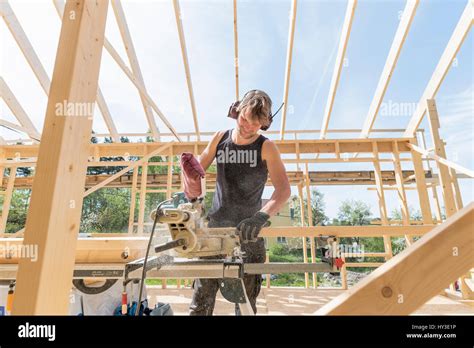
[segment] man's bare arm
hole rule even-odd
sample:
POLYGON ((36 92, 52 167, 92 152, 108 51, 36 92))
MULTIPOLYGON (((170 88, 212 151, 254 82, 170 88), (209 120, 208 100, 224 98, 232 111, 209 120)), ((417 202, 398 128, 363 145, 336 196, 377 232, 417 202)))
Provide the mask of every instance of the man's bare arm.
POLYGON ((285 167, 282 160, 277 146, 272 141, 264 141, 262 148, 262 156, 263 160, 266 160, 267 166, 271 180, 275 189, 270 199, 260 211, 264 212, 271 216, 275 215, 287 201, 291 194, 291 190, 285 167))
POLYGON ((202 153, 198 158, 199 161, 204 170, 206 171, 212 163, 216 155, 217 147, 218 144, 224 133, 219 131, 215 133, 205 149, 202 153))

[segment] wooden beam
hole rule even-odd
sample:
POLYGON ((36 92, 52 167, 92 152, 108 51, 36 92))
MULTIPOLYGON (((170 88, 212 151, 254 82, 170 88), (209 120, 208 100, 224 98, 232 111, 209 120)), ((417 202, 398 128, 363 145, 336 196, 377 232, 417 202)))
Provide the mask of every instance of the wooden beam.
POLYGON ((18 101, 15 96, 6 83, 2 77, 0 77, 0 95, 3 99, 12 112, 16 119, 17 119, 21 126, 25 128, 23 131, 27 133, 32 139, 39 140, 41 137, 41 135, 36 128, 27 114, 18 101))
POLYGON ((128 234, 132 234, 133 232, 134 220, 135 213, 136 199, 137 187, 138 173, 139 167, 135 167, 133 170, 133 175, 131 191, 131 201, 129 215, 129 219, 128 234))
POLYGON ((41 62, 22 27, 8 1, 0 1, 0 12, 7 26, 27 61, 46 95, 49 95, 50 85, 50 80, 41 62))
MULTIPOLYGON (((348 153, 359 152, 372 154, 372 145, 373 141, 377 142, 379 153, 392 153, 392 142, 397 141, 399 153, 410 153, 411 150, 409 146, 410 139, 404 138, 379 138, 375 139, 330 139, 322 140, 318 139, 314 140, 274 140, 281 154, 296 154, 296 143, 298 143, 300 154, 309 154, 320 153, 335 154, 336 143, 338 143, 340 153, 348 153)), ((145 156, 151 151, 169 143, 170 142, 154 142, 152 143, 110 143, 90 144, 89 156, 94 156, 94 146, 98 147, 100 157, 124 156, 125 153, 129 156, 145 156)), ((6 159, 15 157, 26 158, 37 157, 39 145, 4 145, 6 159)), ((173 143, 173 155, 179 155, 183 152, 193 152, 196 144, 200 154, 206 147, 209 141, 194 142, 189 142, 173 143)), ((353 160, 359 161, 361 159, 343 159, 321 158, 320 161, 335 161, 339 162, 353 160)), ((308 162, 314 159, 299 158, 301 163, 308 162)), ((297 162, 296 158, 288 160, 288 163, 297 162)), ((373 160, 372 156, 371 158, 362 159, 364 161, 373 160)), ((411 161, 411 159, 405 159, 411 161)))
MULTIPOLYGON (((125 237, 126 233, 114 233, 108 235, 104 233, 99 233, 100 237, 95 237, 78 238, 76 248, 72 253, 75 263, 91 264, 92 263, 109 263, 114 265, 127 263, 142 257, 144 257, 146 247, 149 237, 125 237), (124 252, 128 253, 125 256, 124 252)), ((34 248, 22 250, 23 238, 17 238, 8 237, 4 238, 0 238, 0 247, 4 250, 16 250, 10 254, 4 253, 0 254, 0 265, 19 263, 21 255, 27 256, 29 254, 33 258, 37 257, 34 248)))
POLYGON ((262 237, 286 237, 290 238, 307 237, 329 236, 342 237, 380 237, 384 235, 395 237, 406 235, 410 235, 417 236, 422 235, 430 231, 436 225, 423 225, 403 226, 396 225, 392 226, 325 226, 303 227, 293 227, 289 226, 281 227, 271 227, 263 228, 261 234, 262 237))
POLYGON ((405 225, 409 225, 409 217, 410 219, 407 203, 406 194, 404 188, 403 177, 400 163, 398 147, 396 143, 393 143, 393 159, 397 189, 398 193, 398 197, 400 202, 402 215, 402 219, 405 225))
POLYGON ((200 141, 200 134, 197 114, 194 95, 190 70, 189 62, 187 54, 186 44, 181 16, 181 12, 179 2, 179 0, 173 0, 173 3, 179 39, 181 50, 185 71, 185 73, 190 101, 193 118, 194 123, 195 131, 197 135, 197 141, 200 141))
POLYGON ((33 143, 37 143, 40 141, 40 137, 38 137, 28 129, 24 128, 24 127, 8 121, 2 120, 0 120, 0 125, 7 127, 20 132, 23 132, 29 135, 31 140, 33 143))
POLYGON ((437 92, 440 86, 448 72, 451 65, 464 40, 471 28, 474 21, 473 15, 474 13, 474 1, 469 0, 453 33, 434 71, 432 76, 419 101, 416 109, 409 122, 406 130, 404 134, 405 137, 413 137, 417 129, 421 122, 426 111, 426 100, 435 98, 437 92))
MULTIPOLYGON (((130 64, 131 69, 138 82, 145 88, 145 84, 132 39, 128 26, 123 8, 120 0, 112 0, 111 4, 114 11, 115 16, 121 35, 130 64)), ((143 108, 145 112, 146 118, 154 139, 160 142, 160 132, 155 120, 152 110, 145 97, 142 93, 139 93, 143 108)))
POLYGON ((173 167, 173 160, 172 149, 170 146, 170 153, 168 157, 168 160, 169 164, 167 167, 167 173, 166 192, 166 199, 170 199, 172 194, 172 187, 173 167))
POLYGON ((333 107, 338 85, 344 61, 347 46, 349 39, 356 6, 357 6, 357 0, 348 0, 347 7, 340 40, 333 73, 328 97, 323 118, 320 135, 320 139, 325 139, 326 137, 329 122, 333 107))
MULTIPOLYGON (((313 225, 313 217, 312 210, 311 197, 310 182, 308 174, 308 164, 306 164, 305 167, 305 174, 306 178, 305 181, 307 200, 308 225, 308 226, 312 227, 313 225)), ((311 256, 311 262, 314 263, 316 262, 316 258, 315 241, 313 236, 310 240, 311 256)), ((313 288, 317 288, 317 275, 316 273, 312 273, 312 278, 313 288)))
POLYGON ((417 151, 412 151, 413 166, 414 166, 417 190, 419 198, 420 205, 420 209, 422 213, 423 223, 426 224, 433 224, 433 220, 431 210, 428 193, 422 161, 421 155, 417 151))
MULTIPOLYGON (((426 101, 428 112, 428 121, 433 144, 434 146, 434 154, 441 158, 446 159, 446 153, 444 143, 440 137, 439 131, 440 125, 438 113, 434 99, 431 99, 426 101)), ((444 199, 446 215, 448 218, 456 212, 456 208, 453 188, 451 183, 451 179, 448 167, 438 161, 437 163, 439 172, 439 177, 444 199)))
MULTIPOLYGON (((302 185, 303 184, 299 184, 298 187, 298 194, 300 209, 300 217, 301 227, 305 227, 304 203, 303 196, 302 185)), ((303 251, 303 259, 304 263, 308 263, 307 248, 307 244, 306 237, 302 237, 303 251)), ((309 276, 307 272, 305 274, 305 288, 309 288, 309 276)))
MULTIPOLYGON (((6 232, 6 227, 9 214, 10 206, 13 193, 14 189, 14 184, 16 176, 16 173, 17 169, 15 168, 10 168, 10 173, 8 179, 8 183, 7 187, 3 201, 2 212, 0 219, 0 234, 4 235, 6 232)), ((3 175, 3 170, 2 172, 2 177, 3 175)))
POLYGON ((448 284, 467 272, 474 266, 474 235, 471 230, 474 223, 474 203, 471 204, 425 235, 412 246, 385 263, 356 285, 324 306, 314 314, 319 315, 407 315, 415 311, 433 297, 440 293, 448 284))
POLYGON ((171 146, 172 142, 162 146, 143 157, 139 160, 136 161, 132 164, 111 176, 107 179, 98 184, 84 192, 84 197, 85 197, 99 189, 126 173, 132 169, 137 168, 138 166, 146 164, 150 158, 159 154, 164 150, 171 146))
POLYGON ((297 0, 292 0, 289 28, 286 61, 285 80, 284 84, 283 101, 284 105, 283 106, 281 123, 280 132, 280 139, 284 140, 286 121, 287 109, 290 80, 291 72, 292 58, 294 38, 296 20, 297 4, 297 0))
POLYGON ((39 250, 36 263, 27 258, 19 260, 19 268, 12 314, 16 315, 49 314, 67 314, 69 306, 69 294, 73 272, 83 197, 83 185, 86 173, 87 153, 90 144, 89 139, 92 128, 92 115, 83 116, 75 115, 56 115, 56 104, 61 102, 94 104, 97 93, 98 81, 108 1, 80 0, 66 2, 66 13, 75 12, 74 20, 67 17, 63 21, 43 131, 43 134, 48 141, 41 144, 39 151, 38 162, 29 211, 26 223, 24 245, 37 245, 39 250))
POLYGON ((419 154, 422 154, 428 158, 435 160, 437 162, 446 166, 452 170, 454 170, 464 174, 470 177, 470 178, 474 178, 474 171, 466 168, 460 165, 448 160, 447 159, 436 154, 433 154, 429 151, 417 146, 414 144, 410 144, 409 147, 413 150, 419 154))
MULTIPOLYGON (((99 85, 98 89, 96 102, 108 130, 109 130, 110 136, 114 142, 120 142, 120 137, 118 134, 118 132, 102 92, 99 85)), ((64 1, 60 0, 52 0, 60 20, 62 20, 65 6, 64 1)))
MULTIPOLYGON (((373 163, 374 165, 374 172, 377 192, 380 214, 382 225, 388 225, 388 215, 387 211, 384 191, 383 187, 382 174, 380 167, 378 150, 376 141, 373 144, 373 155, 375 159, 373 163)), ((386 256, 386 260, 392 258, 392 251, 391 240, 390 236, 385 235, 383 236, 384 244, 384 249, 386 256)))
POLYGON ((401 50, 407 36, 418 6, 420 0, 407 0, 406 5, 404 10, 393 41, 381 75, 364 124, 363 129, 360 135, 361 138, 368 138, 373 126, 381 104, 398 60, 401 50))
POLYGON ((238 44, 238 39, 237 18, 237 0, 233 0, 233 14, 234 18, 233 22, 234 30, 233 29, 234 35, 234 55, 235 77, 235 88, 236 96, 235 101, 239 100, 239 65, 238 44))
MULTIPOLYGON (((438 197, 436 184, 439 184, 439 180, 436 181, 434 185, 431 186, 431 190, 434 203, 435 207, 435 216, 438 223, 440 223, 443 221, 442 216, 441 209, 439 201, 439 197, 438 197)), ((421 136, 420 139, 422 144, 421 144, 423 149, 426 149, 426 143, 425 132, 421 132, 421 136)), ((427 161, 426 164, 428 169, 431 173, 433 172, 429 161, 427 161)))
POLYGON ((138 224, 137 233, 139 236, 143 235, 144 227, 145 214, 146 196, 147 179, 148 165, 149 164, 145 163, 142 166, 141 181, 140 186, 139 207, 138 224))

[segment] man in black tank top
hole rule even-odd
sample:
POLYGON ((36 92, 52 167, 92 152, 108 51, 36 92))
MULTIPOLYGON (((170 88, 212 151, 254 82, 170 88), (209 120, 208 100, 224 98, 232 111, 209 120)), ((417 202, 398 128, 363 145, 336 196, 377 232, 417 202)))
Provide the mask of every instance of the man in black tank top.
MULTIPOLYGON (((212 206, 208 215, 209 221, 208 227, 237 227, 242 241, 242 249, 245 263, 264 263, 266 255, 264 241, 258 234, 263 226, 270 217, 276 214, 289 198, 291 191, 285 168, 276 145, 264 136, 257 132, 262 128, 266 130, 271 122, 271 100, 265 92, 255 90, 247 93, 235 108, 236 128, 222 132, 216 132, 199 159, 200 163, 205 171, 216 158, 217 172, 216 189, 214 194, 212 206), (262 207, 262 195, 269 174, 275 190, 267 204, 262 207)), ((219 279, 196 279, 193 284, 194 293, 190 309, 190 315, 212 315, 214 309, 216 293, 219 289, 219 279)), ((256 300, 261 288, 262 280, 261 275, 245 275, 244 282, 249 301, 256 314, 256 300)), ((240 313, 236 304, 236 314, 240 313)))

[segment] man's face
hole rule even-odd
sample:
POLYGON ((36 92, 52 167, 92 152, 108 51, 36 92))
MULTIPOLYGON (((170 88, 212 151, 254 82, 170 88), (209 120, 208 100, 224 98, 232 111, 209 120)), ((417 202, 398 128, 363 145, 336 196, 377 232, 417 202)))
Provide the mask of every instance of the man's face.
POLYGON ((250 117, 250 112, 246 109, 245 109, 241 111, 237 120, 237 129, 240 136, 246 139, 249 139, 255 136, 262 125, 261 124, 258 120, 252 120, 250 117))

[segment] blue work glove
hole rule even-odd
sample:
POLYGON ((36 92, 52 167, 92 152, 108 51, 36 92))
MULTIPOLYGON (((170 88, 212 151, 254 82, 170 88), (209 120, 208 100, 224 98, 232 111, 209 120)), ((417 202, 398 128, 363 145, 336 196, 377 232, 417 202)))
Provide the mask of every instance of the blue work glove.
POLYGON ((262 228, 266 226, 270 225, 269 218, 271 217, 267 214, 259 211, 251 217, 243 220, 237 225, 237 229, 240 239, 241 243, 256 242, 258 236, 262 228))

